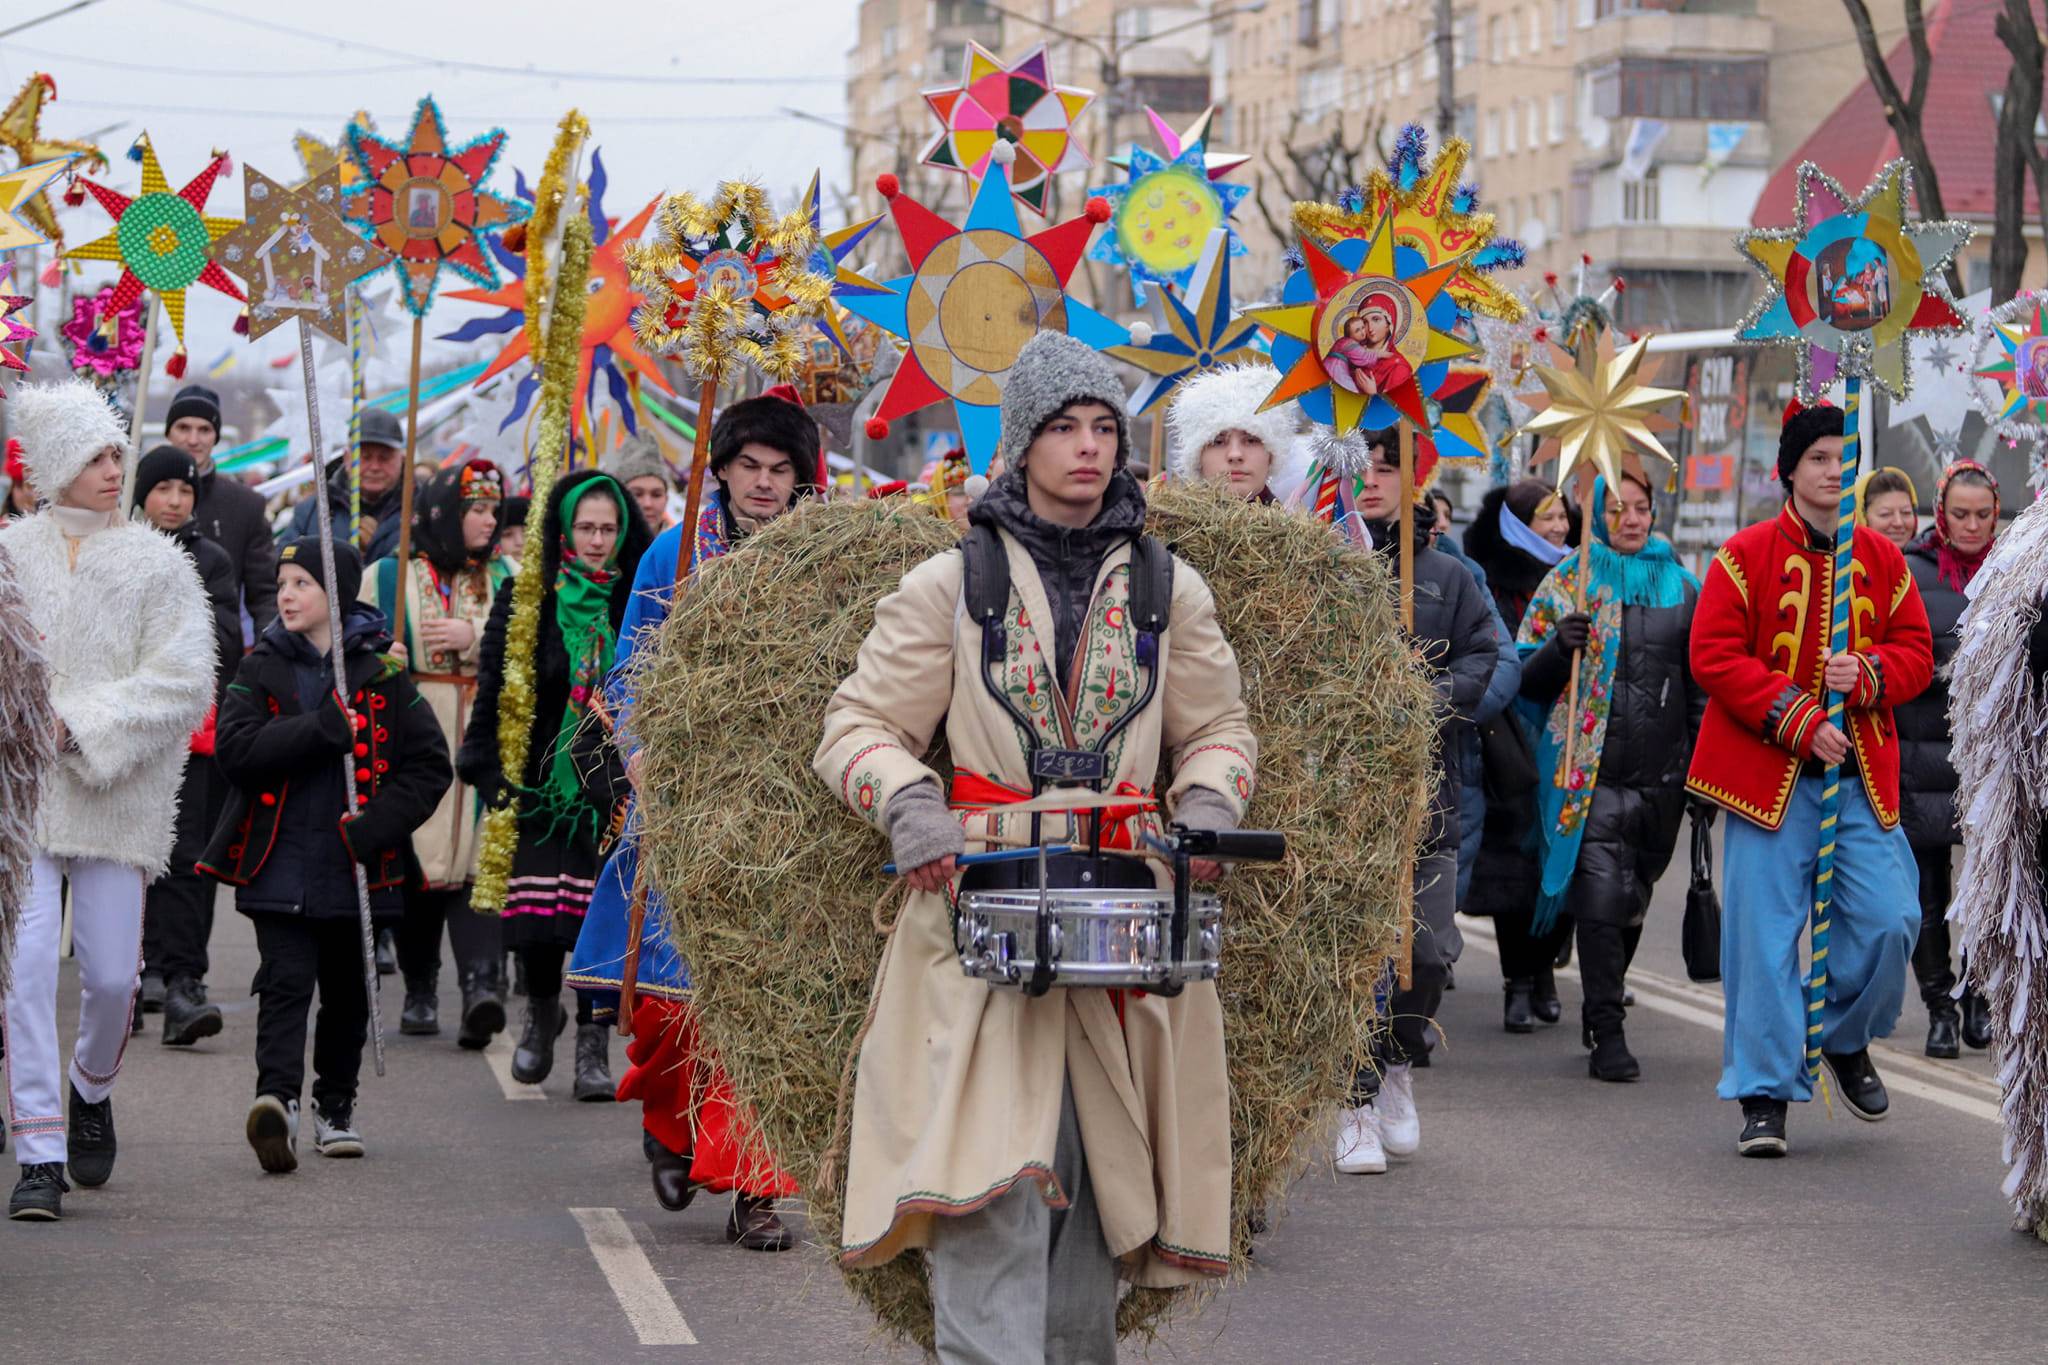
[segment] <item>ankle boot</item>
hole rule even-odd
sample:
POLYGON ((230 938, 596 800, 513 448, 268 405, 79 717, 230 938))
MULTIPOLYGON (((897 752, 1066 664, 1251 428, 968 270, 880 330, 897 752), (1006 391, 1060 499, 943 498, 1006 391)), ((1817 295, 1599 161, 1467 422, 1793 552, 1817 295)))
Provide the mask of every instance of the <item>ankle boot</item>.
POLYGON ((378 974, 382 976, 395 975, 398 971, 395 929, 384 928, 377 931, 375 938, 375 960, 378 974))
POLYGON ((1960 1056, 1959 1013, 1953 1001, 1941 1000, 1929 1006, 1929 1024, 1924 1054, 1931 1058, 1954 1059, 1960 1056))
POLYGON ((406 974, 404 1001, 400 1017, 400 1033, 404 1035, 421 1036, 437 1035, 440 1031, 438 1016, 438 969, 422 975, 406 974))
POLYGON ((224 1019, 219 1007, 206 1001, 203 986, 191 978, 181 978, 170 983, 166 993, 163 1017, 162 1043, 171 1046, 188 1046, 200 1040, 221 1033, 224 1019))
POLYGON ((1622 1026, 1617 1026, 1595 1030, 1593 1050, 1589 1058, 1589 1075, 1596 1080, 1612 1082, 1631 1082, 1637 1080, 1641 1073, 1640 1064, 1628 1049, 1622 1026))
POLYGON ((616 1098, 616 1087, 608 1067, 608 1028, 595 1022, 578 1024, 575 1049, 574 1100, 586 1102, 613 1102, 616 1098))
POLYGON ((1529 1034, 1535 1031, 1535 1019, 1531 1007, 1532 984, 1526 980, 1510 980, 1503 985, 1505 994, 1503 1024, 1504 1030, 1512 1034, 1529 1034))
POLYGON ((1562 1008, 1555 982, 1554 969, 1550 963, 1546 962, 1540 965, 1533 979, 1531 995, 1531 1011, 1538 1022, 1549 1025, 1557 1024, 1561 1020, 1562 1008))
POLYGON ((460 1047, 467 1050, 480 1050, 487 1047, 491 1038, 504 1030, 507 1021, 502 983, 494 964, 486 963, 469 967, 462 972, 462 1006, 457 1041, 460 1047))
POLYGON ((538 1085, 551 1073, 554 1043, 566 1026, 567 1019, 559 997, 529 998, 522 1035, 516 1046, 511 1066, 512 1078, 523 1084, 538 1085))
POLYGON ((1966 990, 1961 1001, 1961 1040, 1973 1049, 1984 1050, 1991 1045, 1992 1038, 1991 1019, 1988 1003, 1980 993, 1974 990, 1966 990))

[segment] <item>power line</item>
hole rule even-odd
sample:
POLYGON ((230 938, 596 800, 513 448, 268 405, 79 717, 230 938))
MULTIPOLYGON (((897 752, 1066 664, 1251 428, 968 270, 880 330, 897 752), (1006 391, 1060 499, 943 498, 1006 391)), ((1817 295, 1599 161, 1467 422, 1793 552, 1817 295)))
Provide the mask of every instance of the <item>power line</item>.
MULTIPOLYGON (((67 108, 96 109, 132 114, 189 114, 216 117, 291 120, 303 123, 316 116, 304 109, 286 110, 136 103, 127 101, 99 101, 68 97, 63 101, 67 108)), ((804 110, 786 109, 743 114, 607 115, 593 113, 586 116, 593 125, 684 125, 702 123, 733 124, 776 122, 793 119, 822 120, 828 116, 804 110)), ((512 115, 497 116, 498 123, 552 125, 559 121, 559 115, 512 115)))
MULTIPOLYGON (((421 68, 425 63, 406 61, 371 66, 282 69, 207 68, 181 64, 175 68, 175 75, 215 78, 289 78, 352 77, 393 73, 421 68)), ((61 52, 10 43, 7 51, 54 62, 96 66, 162 75, 173 73, 163 62, 131 62, 105 56, 61 52)))

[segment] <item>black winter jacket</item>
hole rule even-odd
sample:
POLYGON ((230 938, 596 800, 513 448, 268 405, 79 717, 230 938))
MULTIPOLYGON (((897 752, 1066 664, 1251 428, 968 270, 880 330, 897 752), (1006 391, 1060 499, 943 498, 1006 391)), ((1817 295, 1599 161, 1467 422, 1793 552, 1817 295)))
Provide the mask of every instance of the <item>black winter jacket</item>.
POLYGON ((236 908, 246 914, 297 914, 317 918, 354 918, 358 913, 353 864, 364 865, 374 915, 397 916, 412 865, 410 835, 431 816, 452 778, 445 741, 433 710, 420 698, 407 671, 382 655, 390 640, 380 611, 357 602, 344 624, 350 708, 360 717, 355 735, 330 691, 313 707, 302 706, 301 674, 313 669, 329 677, 306 640, 274 623, 243 662, 220 708, 216 732, 216 761, 234 789, 199 870, 237 888, 236 908), (348 815, 341 761, 353 748, 359 809, 348 815))
POLYGON ((1915 848, 1936 849, 1961 843, 1956 798, 1959 779, 1950 759, 1949 667, 1961 643, 1956 625, 1967 603, 1963 595, 1940 579, 1937 548, 1931 532, 1913 541, 1903 552, 1927 612, 1932 638, 1935 669, 1932 681, 1921 694, 1893 708, 1900 743, 1902 823, 1915 848))
POLYGON ((215 622, 217 677, 215 693, 217 702, 233 678, 243 655, 239 597, 236 586, 233 563, 225 550, 201 534, 195 518, 176 531, 167 533, 192 560, 204 587, 215 622))
POLYGON ((227 554, 234 572, 234 586, 260 634, 276 616, 277 548, 269 524, 266 499, 253 489, 210 469, 199 478, 193 515, 201 534, 221 547, 227 554))

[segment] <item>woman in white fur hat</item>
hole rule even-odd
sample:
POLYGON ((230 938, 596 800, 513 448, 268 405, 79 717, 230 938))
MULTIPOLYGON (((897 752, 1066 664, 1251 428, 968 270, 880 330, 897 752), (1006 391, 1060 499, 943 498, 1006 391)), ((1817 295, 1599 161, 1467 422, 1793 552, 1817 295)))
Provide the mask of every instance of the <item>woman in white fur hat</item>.
POLYGON ((1235 495, 1269 504, 1275 501, 1298 442, 1297 406, 1289 402, 1263 412, 1259 407, 1281 382, 1278 372, 1266 364, 1227 366, 1202 373, 1178 386, 1168 411, 1169 463, 1173 478, 1225 483, 1235 495))
POLYGON ((30 482, 51 500, 6 532, 6 547, 48 659, 59 758, 42 783, 36 814, 31 888, 11 954, 11 988, 5 997, 9 1097, 21 1175, 8 1204, 10 1218, 49 1221, 60 1217, 65 1163, 79 1185, 100 1186, 111 1176, 116 1148, 109 1096, 120 1062, 138 981, 144 889, 167 865, 188 738, 213 699, 215 652, 213 621, 198 573, 173 540, 118 515, 127 432, 100 395, 81 381, 19 389, 9 402, 30 482), (56 996, 63 884, 68 876, 72 891, 74 944, 82 984, 78 1035, 68 1072, 68 1134, 61 1082, 56 996))

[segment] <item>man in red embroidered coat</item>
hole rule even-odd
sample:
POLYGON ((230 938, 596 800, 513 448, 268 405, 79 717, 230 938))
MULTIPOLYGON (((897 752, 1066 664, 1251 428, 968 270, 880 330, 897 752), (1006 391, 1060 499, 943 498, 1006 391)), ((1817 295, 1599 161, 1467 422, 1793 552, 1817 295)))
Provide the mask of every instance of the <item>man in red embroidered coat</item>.
POLYGON ((1867 1055, 1870 1040, 1889 1035, 1900 1011, 1907 963, 1918 929, 1915 870, 1899 820, 1899 746, 1891 709, 1928 686, 1933 666, 1927 615, 1899 550, 1875 532, 1859 526, 1854 532, 1850 651, 1829 656, 1834 540, 1841 486, 1842 413, 1824 405, 1789 416, 1781 435, 1778 470, 1790 498, 1777 517, 1737 532, 1715 555, 1699 600, 1691 638, 1691 669, 1710 699, 1689 773, 1688 789, 1736 814, 1726 834, 1722 963, 1726 1004, 1720 1098, 1742 1101, 1746 1123, 1737 1149, 1750 1157, 1783 1155, 1786 1104, 1813 1095, 1803 1060, 1808 1023, 1798 944, 1813 902, 1825 764, 1841 763, 1825 1010, 1820 1017, 1822 1054, 1851 1112, 1872 1122, 1885 1116, 1889 1099, 1867 1055), (1827 722, 1827 692, 1846 694, 1845 730, 1827 722))

